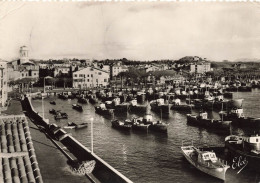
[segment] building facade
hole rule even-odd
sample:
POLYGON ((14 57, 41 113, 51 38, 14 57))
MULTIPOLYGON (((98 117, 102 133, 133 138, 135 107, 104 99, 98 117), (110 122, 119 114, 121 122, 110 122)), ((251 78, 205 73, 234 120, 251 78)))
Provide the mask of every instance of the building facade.
POLYGON ((201 74, 211 71, 211 64, 208 62, 202 62, 200 63, 194 63, 190 65, 190 73, 196 73, 201 74))
POLYGON ((0 62, 0 90, 1 88, 0 93, 0 107, 5 107, 6 105, 7 100, 8 96, 8 92, 7 89, 8 91, 7 82, 7 63, 5 62, 0 62))
POLYGON ((87 67, 75 72, 73 72, 73 87, 76 88, 84 89, 94 87, 101 87, 109 85, 109 72, 102 70, 98 68, 92 67, 87 67))
POLYGON ((118 62, 112 66, 111 67, 110 71, 111 73, 112 78, 113 76, 117 76, 120 72, 124 72, 128 71, 128 68, 124 65, 122 65, 122 62, 118 62))
POLYGON ((32 78, 36 80, 39 78, 39 66, 33 62, 29 60, 28 53, 29 51, 27 47, 26 46, 22 46, 20 49, 19 54, 20 52, 20 57, 18 60, 12 61, 7 64, 8 75, 7 77, 8 81, 21 79, 26 78, 32 78))

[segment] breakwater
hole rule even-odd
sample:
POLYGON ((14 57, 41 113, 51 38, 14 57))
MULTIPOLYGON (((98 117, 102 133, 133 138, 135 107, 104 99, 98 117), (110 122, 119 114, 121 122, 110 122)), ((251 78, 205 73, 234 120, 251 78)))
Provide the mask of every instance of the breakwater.
POLYGON ((91 153, 91 152, 88 148, 84 146, 77 140, 63 130, 59 128, 52 128, 56 126, 54 125, 49 124, 48 120, 45 119, 36 112, 33 107, 31 103, 30 98, 26 97, 22 100, 22 104, 23 108, 28 116, 33 119, 36 124, 43 127, 50 135, 53 138, 57 138, 78 160, 79 161, 87 161, 94 160, 96 161, 96 165, 92 173, 95 178, 101 182, 110 183, 131 183, 132 181, 130 180, 115 169, 99 157, 94 153, 91 153))

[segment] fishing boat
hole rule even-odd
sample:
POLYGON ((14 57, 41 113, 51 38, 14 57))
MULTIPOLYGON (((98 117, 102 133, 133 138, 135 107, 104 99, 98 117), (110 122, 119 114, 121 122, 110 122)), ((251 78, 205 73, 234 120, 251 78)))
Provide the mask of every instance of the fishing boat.
POLYGON ((143 121, 141 121, 145 124, 150 124, 150 126, 148 128, 149 130, 154 131, 166 133, 167 132, 168 124, 167 124, 163 122, 162 121, 162 113, 161 116, 161 120, 159 121, 155 121, 153 120, 153 116, 147 112, 146 112, 145 116, 144 114, 143 121))
POLYGON ((89 99, 83 97, 79 97, 81 98, 78 98, 78 103, 87 104, 89 101, 89 99))
POLYGON ((213 119, 208 119, 208 113, 206 112, 200 112, 199 115, 187 114, 187 123, 188 123, 192 124, 209 128, 217 129, 228 130, 228 131, 230 130, 230 126, 232 121, 217 120, 213 119))
POLYGON ((77 104, 73 104, 72 107, 74 109, 79 111, 83 111, 83 109, 81 105, 77 104))
POLYGON ((232 124, 238 126, 245 127, 256 128, 260 127, 260 118, 245 117, 243 112, 243 108, 235 108, 237 107, 233 108, 229 111, 220 111, 219 114, 224 120, 228 120, 232 121, 232 124))
POLYGON ((129 110, 130 112, 134 112, 143 113, 146 111, 147 105, 143 104, 141 104, 141 105, 137 103, 137 99, 134 99, 129 102, 130 103, 129 110))
POLYGON ((50 114, 54 114, 54 115, 58 112, 54 109, 50 109, 49 112, 50 114))
POLYGON ((123 122, 119 120, 116 119, 111 121, 113 129, 114 128, 118 128, 116 129, 124 130, 128 131, 131 130, 132 126, 131 121, 130 122, 126 120, 123 122))
POLYGON ((50 101, 50 104, 55 105, 56 105, 56 102, 54 101, 50 101))
POLYGON ((176 100, 172 102, 173 105, 171 107, 172 110, 181 111, 191 112, 191 111, 194 106, 193 104, 181 104, 181 100, 179 99, 174 99, 176 100))
POLYGON ((193 146, 182 146, 181 149, 182 153, 187 160, 195 167, 199 170, 205 173, 222 180, 225 180, 225 176, 227 169, 231 166, 224 164, 222 160, 218 158, 217 157, 215 153, 210 151, 203 151, 193 146))
POLYGON ((148 124, 143 122, 143 118, 141 117, 137 118, 133 118, 132 121, 132 125, 133 123, 132 128, 134 130, 140 131, 144 131, 148 132, 148 129, 151 124, 148 124))
POLYGON ((150 102, 151 110, 155 112, 161 112, 162 110, 162 113, 167 114, 169 114, 170 108, 170 104, 166 103, 165 103, 164 99, 160 98, 161 99, 154 100, 150 102))
POLYGON ((63 127, 63 128, 70 129, 76 129, 83 128, 88 126, 88 123, 84 122, 86 123, 77 124, 73 122, 68 122, 68 125, 63 127))
POLYGON ((69 98, 68 93, 64 92, 63 92, 59 94, 58 93, 58 98, 63 99, 64 99, 64 100, 69 98))
POLYGON ((97 113, 103 115, 112 115, 110 116, 114 115, 114 109, 107 109, 105 104, 103 103, 99 104, 101 105, 95 107, 96 114, 97 113))
POLYGON ((65 113, 60 112, 58 111, 55 116, 54 115, 55 120, 62 119, 67 119, 68 117, 69 116, 65 113))
POLYGON ((260 136, 257 134, 254 135, 248 136, 243 136, 231 135, 226 137, 225 140, 225 147, 228 151, 229 156, 230 160, 232 163, 231 167, 234 169, 238 170, 238 173, 244 168, 247 166, 251 169, 258 172, 260 171, 259 167, 260 163, 260 136))

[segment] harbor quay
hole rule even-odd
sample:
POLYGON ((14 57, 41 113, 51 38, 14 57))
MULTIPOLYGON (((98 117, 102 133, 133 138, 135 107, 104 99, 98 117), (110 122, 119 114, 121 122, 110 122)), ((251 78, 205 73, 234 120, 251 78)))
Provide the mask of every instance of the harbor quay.
MULTIPOLYGON (((26 110, 26 115, 33 120, 36 125, 41 128, 41 129, 52 141, 57 140, 65 147, 69 150, 69 152, 77 159, 73 159, 67 152, 63 152, 68 159, 69 163, 73 164, 86 161, 92 161, 93 163, 92 167, 86 167, 89 169, 85 169, 86 172, 82 174, 85 175, 93 182, 114 182, 116 183, 127 182, 131 183, 132 181, 127 178, 107 163, 84 146, 74 138, 65 131, 54 124, 51 124, 45 119, 36 112, 35 112, 33 107, 30 101, 30 98, 25 97, 22 101, 23 109, 26 110)), ((63 151, 61 147, 59 149, 63 151)))

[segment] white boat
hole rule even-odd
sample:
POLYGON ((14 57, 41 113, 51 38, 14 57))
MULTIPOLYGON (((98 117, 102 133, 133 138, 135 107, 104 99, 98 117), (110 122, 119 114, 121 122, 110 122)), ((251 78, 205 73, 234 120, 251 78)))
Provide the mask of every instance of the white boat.
POLYGON ((203 151, 193 146, 183 146, 182 145, 181 150, 186 159, 194 166, 201 171, 217 178, 222 179, 220 180, 225 180, 225 174, 229 166, 222 162, 224 161, 218 158, 217 158, 215 153, 211 151, 203 151))

